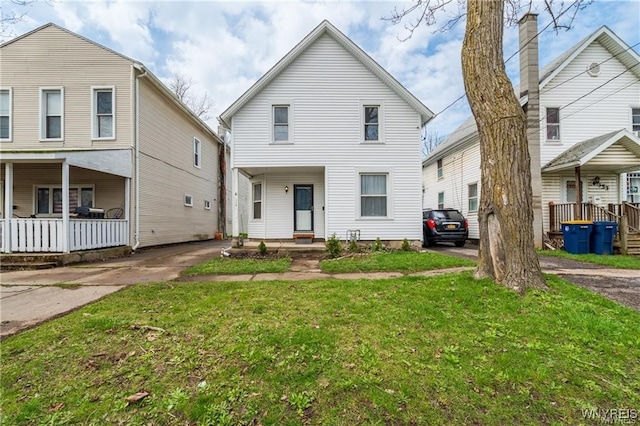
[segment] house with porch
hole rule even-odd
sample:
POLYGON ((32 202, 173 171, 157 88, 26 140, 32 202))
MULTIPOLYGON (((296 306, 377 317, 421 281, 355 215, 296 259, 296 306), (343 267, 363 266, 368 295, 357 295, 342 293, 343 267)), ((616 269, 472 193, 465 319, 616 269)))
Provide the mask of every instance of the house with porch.
POLYGON ((219 121, 231 134, 232 183, 239 182, 238 175, 248 176, 251 186, 248 211, 240 211, 238 200, 234 201, 233 236, 239 237, 238 217, 248 215, 248 237, 252 240, 310 241, 327 239, 334 234, 341 239, 400 241, 406 238, 417 243, 421 238, 421 146, 420 129, 434 114, 359 47, 329 22, 325 20, 319 25, 219 116, 219 121))
MULTIPOLYGON (((521 77, 520 86, 515 88, 528 118, 528 137, 532 171, 534 230, 538 247, 545 237, 562 238, 560 222, 577 219, 622 221, 622 216, 626 217, 630 232, 640 232, 640 199, 631 197, 638 175, 626 174, 640 169, 640 56, 606 26, 599 28, 538 71, 537 30, 535 19, 521 20, 521 77)), ((481 179, 479 136, 474 119, 470 117, 423 161, 424 208, 457 208, 468 218, 471 238, 479 238, 478 214, 481 179)))
POLYGON ((0 226, 3 253, 63 253, 109 247, 128 246, 135 250, 140 247, 213 238, 220 223, 224 223, 224 212, 218 210, 224 166, 220 167, 220 156, 225 156, 225 146, 216 133, 194 114, 143 64, 51 23, 13 39, 0 46, 0 160, 2 211, 0 226))

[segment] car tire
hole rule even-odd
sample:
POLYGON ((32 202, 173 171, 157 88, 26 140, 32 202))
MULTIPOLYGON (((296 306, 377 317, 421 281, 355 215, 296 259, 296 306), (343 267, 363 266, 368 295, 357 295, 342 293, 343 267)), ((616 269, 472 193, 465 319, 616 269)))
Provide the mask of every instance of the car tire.
POLYGON ((461 241, 455 241, 454 243, 456 247, 464 247, 464 246, 466 242, 465 240, 461 241))

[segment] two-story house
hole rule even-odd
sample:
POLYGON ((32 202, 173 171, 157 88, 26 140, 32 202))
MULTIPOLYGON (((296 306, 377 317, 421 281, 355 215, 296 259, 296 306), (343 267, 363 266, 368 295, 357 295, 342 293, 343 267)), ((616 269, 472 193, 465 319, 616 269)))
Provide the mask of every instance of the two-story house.
MULTIPOLYGON (((639 203, 626 204, 627 196, 635 181, 624 174, 640 169, 640 56, 607 27, 601 27, 586 37, 536 73, 537 78, 529 80, 539 83, 539 117, 528 130, 539 143, 535 149, 531 149, 534 203, 534 211, 536 202, 540 219, 535 230, 539 242, 545 233, 560 236, 560 222, 574 219, 617 220, 624 214, 629 216, 629 224, 637 231, 639 203)), ((475 121, 471 116, 423 161, 424 208, 454 208, 460 210, 469 220, 471 238, 480 238, 477 217, 481 191, 481 171, 479 139, 475 121)), ((514 88, 525 110, 533 108, 529 96, 535 86, 514 88)), ((529 39, 521 40, 521 58, 530 53, 537 63, 538 52, 529 52, 529 39)))
MULTIPOLYGON (((238 217, 248 214, 248 237, 256 240, 326 239, 334 234, 342 239, 353 236, 362 240, 419 241, 421 237, 421 202, 420 129, 433 115, 431 111, 352 41, 327 21, 323 21, 225 111, 218 120, 231 131, 232 168, 234 175, 243 174, 251 180, 249 211, 234 210, 233 224, 239 223, 238 217)), ((234 225, 233 236, 238 236, 239 230, 234 225)))
POLYGON ((141 63, 53 24, 47 24, 0 46, 0 135, 2 219, 0 225, 3 252, 66 252, 115 246, 139 247, 212 238, 218 229, 220 182, 219 155, 225 156, 225 145, 210 128, 173 95, 169 89, 141 63))

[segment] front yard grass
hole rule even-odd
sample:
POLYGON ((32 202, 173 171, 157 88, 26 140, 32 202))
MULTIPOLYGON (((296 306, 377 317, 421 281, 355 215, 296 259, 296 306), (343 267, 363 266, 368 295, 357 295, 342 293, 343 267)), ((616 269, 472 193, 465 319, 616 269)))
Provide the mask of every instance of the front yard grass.
POLYGON ((156 425, 211 424, 280 424, 486 424, 600 424, 596 416, 617 409, 637 410, 640 406, 640 314, 555 277, 549 277, 550 292, 529 291, 523 298, 487 280, 474 280, 470 272, 429 277, 404 277, 396 279, 347 281, 332 279, 296 282, 154 283, 134 285, 71 314, 4 340, 0 368, 0 424, 152 424, 156 425), (124 399, 141 391, 149 395, 130 404, 124 399))
POLYGON ((571 259, 591 263, 602 265, 612 268, 623 269, 640 269, 640 257, 628 255, 600 255, 592 253, 586 254, 572 254, 562 250, 539 250, 538 253, 545 256, 557 257, 571 259))
POLYGON ((394 251, 390 252, 377 252, 336 259, 323 260, 319 265, 323 272, 332 273, 375 272, 390 272, 395 271, 409 273, 428 270, 445 269, 466 266, 475 266, 477 262, 461 258, 443 254, 431 252, 415 252, 394 251))
POLYGON ((186 276, 207 275, 234 275, 245 274, 268 273, 279 273, 288 271, 291 264, 291 258, 263 259, 241 258, 229 258, 222 257, 216 258, 191 267, 183 271, 182 275, 186 276))

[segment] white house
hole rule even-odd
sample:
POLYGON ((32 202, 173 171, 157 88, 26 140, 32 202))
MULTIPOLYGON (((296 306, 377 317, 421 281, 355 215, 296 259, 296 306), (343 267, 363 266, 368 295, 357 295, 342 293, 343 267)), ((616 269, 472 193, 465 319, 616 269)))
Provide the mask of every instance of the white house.
MULTIPOLYGON (((357 234, 361 240, 401 241, 405 238, 414 242, 421 240, 421 154, 420 129, 434 114, 361 49, 330 23, 323 21, 225 111, 218 117, 221 124, 230 130, 233 175, 243 174, 252 181, 248 212, 241 210, 237 198, 234 202, 234 224, 240 215, 248 215, 248 238, 258 240, 325 239, 335 234, 341 239, 357 234)), ((234 225, 233 236, 237 237, 240 230, 234 225)))
POLYGON ((218 212, 221 176, 220 157, 224 158, 225 148, 219 137, 172 94, 170 90, 141 63, 129 58, 54 24, 47 24, 0 46, 0 160, 2 211, 1 229, 2 252, 54 252, 61 253, 116 246, 139 247, 212 238, 224 219, 224 211, 218 212), (75 215, 78 206, 95 209, 89 219, 75 215))
MULTIPOLYGON (((535 234, 554 233, 560 230, 560 222, 578 218, 604 220, 617 220, 623 213, 629 216, 633 230, 638 228, 638 203, 627 204, 627 193, 635 180, 628 179, 624 173, 640 169, 640 56, 607 27, 601 27, 540 70, 539 77, 528 79, 539 82, 539 117, 529 129, 529 135, 535 134, 533 146, 531 135, 529 140, 533 174, 534 212, 537 205, 541 219, 535 234), (535 184, 536 164, 539 185, 535 184)), ((469 220, 471 238, 479 238, 477 215, 479 203, 481 173, 479 139, 475 122, 472 116, 423 161, 424 207, 446 207, 459 209, 469 220)), ((529 97, 535 86, 526 86, 516 89, 522 105, 529 109, 536 108, 529 97)), ((537 64, 537 53, 522 48, 521 61, 526 54, 532 54, 537 64)), ((529 40, 521 40, 521 47, 529 40)))

